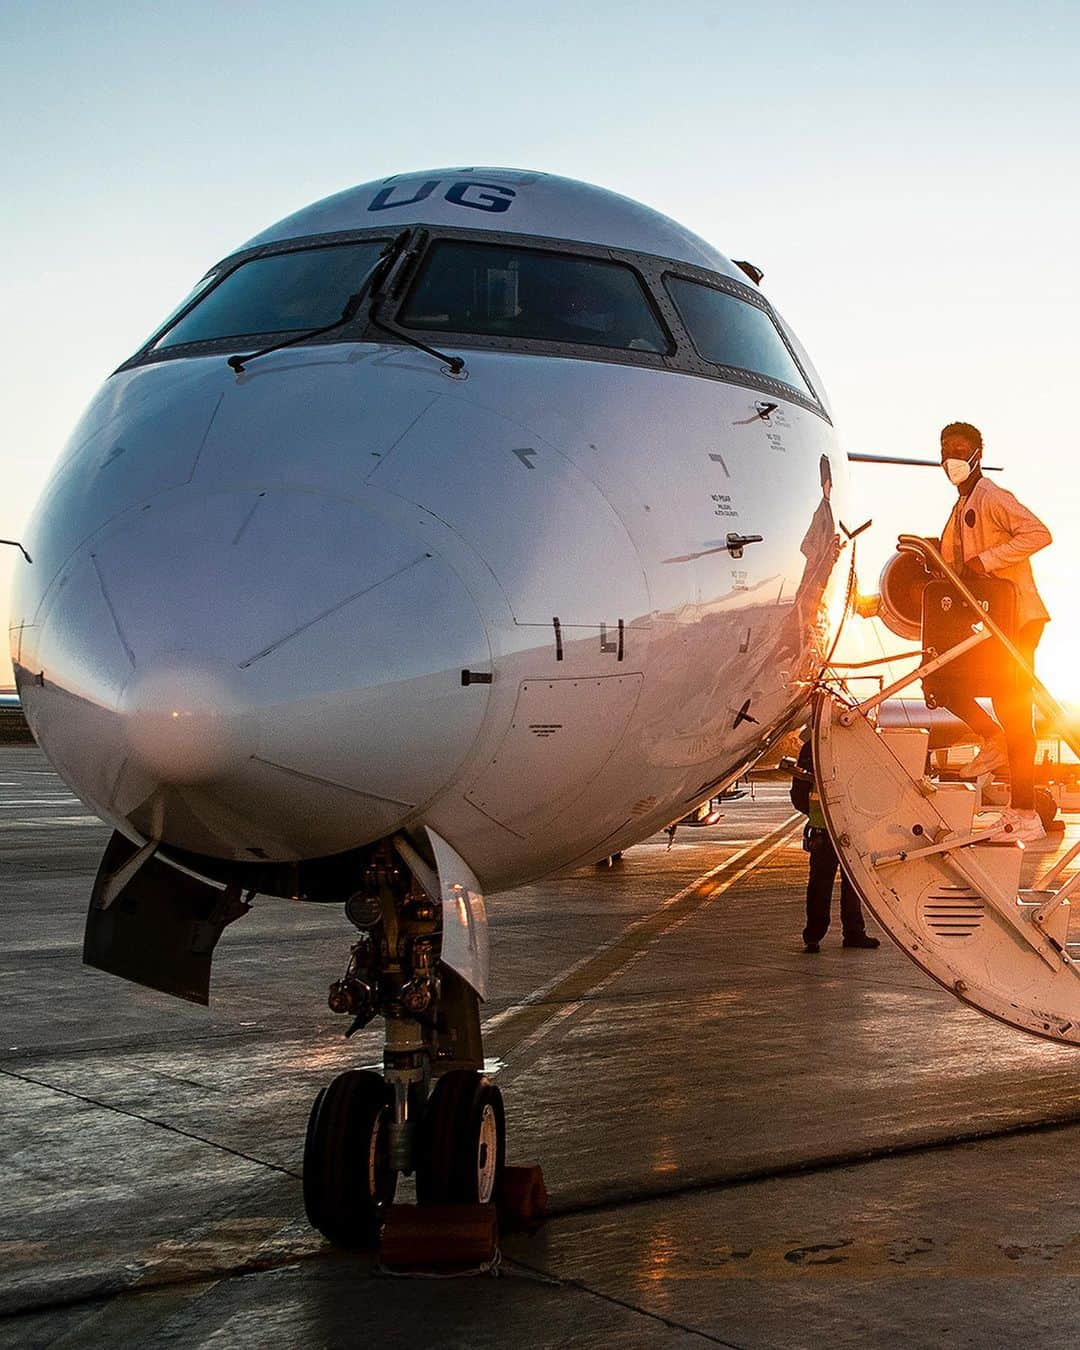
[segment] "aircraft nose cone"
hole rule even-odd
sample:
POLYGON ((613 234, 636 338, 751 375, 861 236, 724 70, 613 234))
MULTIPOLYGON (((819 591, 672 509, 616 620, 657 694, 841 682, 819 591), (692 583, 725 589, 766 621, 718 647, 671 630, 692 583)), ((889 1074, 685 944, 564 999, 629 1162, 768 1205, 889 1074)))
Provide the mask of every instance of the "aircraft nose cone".
POLYGON ((165 657, 137 674, 125 688, 118 705, 128 746, 139 764, 162 784, 190 784, 213 781, 237 769, 256 749, 256 730, 252 716, 243 707, 234 681, 224 665, 196 664, 182 656, 171 660, 165 657))
POLYGON ((456 572, 429 543, 420 513, 378 496, 346 498, 282 488, 206 493, 193 487, 125 516, 78 552, 44 587, 15 669, 31 726, 56 768, 81 798, 119 826, 197 854, 245 860, 293 861, 326 857, 391 834, 450 785, 476 742, 487 708, 486 685, 462 684, 462 669, 491 669, 491 650, 480 609, 456 572))

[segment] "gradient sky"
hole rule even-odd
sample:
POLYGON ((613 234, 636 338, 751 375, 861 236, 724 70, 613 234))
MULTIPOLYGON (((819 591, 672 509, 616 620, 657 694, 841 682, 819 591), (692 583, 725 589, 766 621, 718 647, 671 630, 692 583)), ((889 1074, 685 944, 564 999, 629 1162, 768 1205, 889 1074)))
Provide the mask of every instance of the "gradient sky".
MULTIPOLYGON (((2 364, 5 376, 0 536, 18 536, 51 464, 93 391, 213 262, 279 216, 348 185, 423 167, 478 163, 542 169, 606 185, 675 216, 732 256, 750 258, 766 270, 765 290, 794 326, 824 376, 846 449, 935 456, 942 423, 969 419, 984 428, 988 458, 1008 466, 1000 479, 1048 522, 1057 541, 1035 564, 1054 618, 1040 653, 1045 678, 1062 698, 1080 699, 1080 499, 1074 395, 1080 351, 1073 314, 1080 306, 1076 237, 1080 203, 1080 5, 1061 3, 867 5, 863 3, 776 4, 476 3, 387 5, 333 0, 236 4, 3 0, 0 13, 2 364)), ((937 534, 952 498, 939 472, 853 467, 857 519, 875 518, 859 570, 869 590, 899 528, 937 534)), ((0 549, 0 620, 5 628, 13 550, 0 549)))

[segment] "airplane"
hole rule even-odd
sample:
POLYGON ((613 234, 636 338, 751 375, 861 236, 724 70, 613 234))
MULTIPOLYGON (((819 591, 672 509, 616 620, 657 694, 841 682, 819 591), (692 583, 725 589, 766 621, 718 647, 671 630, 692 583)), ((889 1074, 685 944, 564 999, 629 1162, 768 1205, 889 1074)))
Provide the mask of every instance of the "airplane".
POLYGON ((415 1173, 421 1202, 492 1202, 505 1158, 505 1118, 498 1086, 484 1075, 479 1009, 490 988, 484 895, 615 856, 718 795, 803 717, 846 602, 839 527, 847 491, 846 462, 821 380, 799 340, 759 286, 763 276, 657 211, 605 189, 545 173, 469 166, 398 175, 348 189, 287 216, 229 254, 108 378, 74 431, 35 510, 13 591, 12 655, 21 702, 36 739, 64 781, 114 829, 92 890, 84 950, 87 964, 192 1001, 207 1003, 214 944, 262 896, 343 905, 358 933, 329 1001, 359 1028, 381 1014, 386 1034, 383 1072, 348 1071, 319 1092, 306 1133, 303 1193, 311 1223, 338 1245, 369 1246, 400 1174, 415 1173))

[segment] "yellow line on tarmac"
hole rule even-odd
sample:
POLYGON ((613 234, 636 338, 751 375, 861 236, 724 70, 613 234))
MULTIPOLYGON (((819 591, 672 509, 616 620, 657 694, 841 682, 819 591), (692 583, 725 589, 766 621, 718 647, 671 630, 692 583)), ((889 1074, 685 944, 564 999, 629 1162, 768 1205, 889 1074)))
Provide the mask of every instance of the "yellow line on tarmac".
POLYGON ((596 952, 577 963, 552 982, 536 991, 526 1003, 518 1004, 489 1019, 484 1026, 485 1037, 490 1037, 488 1054, 508 1062, 518 1059, 574 1014, 590 999, 607 987, 644 956, 649 949, 719 897, 789 842, 803 823, 804 817, 796 812, 763 838, 748 845, 663 902, 655 911, 635 922, 596 952))

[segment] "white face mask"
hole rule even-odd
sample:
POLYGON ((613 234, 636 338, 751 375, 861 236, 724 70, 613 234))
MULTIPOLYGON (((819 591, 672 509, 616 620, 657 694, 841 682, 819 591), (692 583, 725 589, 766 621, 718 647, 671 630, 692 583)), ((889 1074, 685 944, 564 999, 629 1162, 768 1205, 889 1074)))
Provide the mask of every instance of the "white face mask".
POLYGON ((965 481, 971 474, 973 465, 967 460, 958 458, 947 458, 944 462, 943 467, 952 485, 958 485, 965 481))

